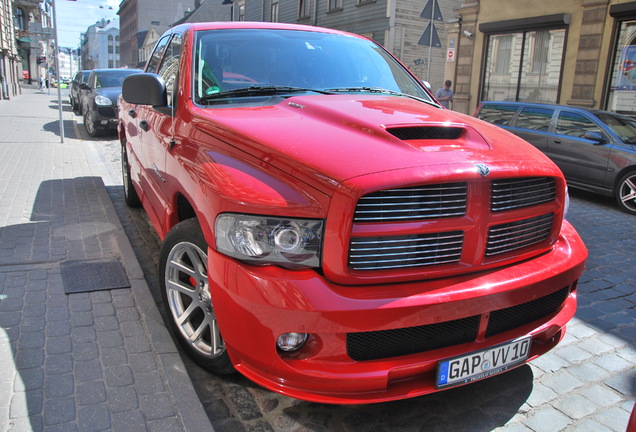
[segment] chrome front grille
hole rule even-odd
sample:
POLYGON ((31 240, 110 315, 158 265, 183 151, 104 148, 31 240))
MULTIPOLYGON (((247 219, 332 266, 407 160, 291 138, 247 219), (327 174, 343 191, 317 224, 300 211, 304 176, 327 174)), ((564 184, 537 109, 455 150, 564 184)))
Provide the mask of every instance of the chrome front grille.
POLYGON ((537 177, 533 178, 508 179, 494 180, 492 183, 492 197, 491 208, 493 212, 502 211, 532 206, 553 201, 556 195, 556 184, 554 178, 544 177, 537 177))
MULTIPOLYGON (((353 233, 350 238, 347 261, 348 268, 353 271, 391 270, 422 267, 435 271, 431 266, 456 264, 458 270, 478 267, 489 262, 493 258, 519 250, 526 254, 532 251, 531 247, 536 245, 537 251, 547 248, 556 228, 554 221, 560 210, 559 204, 556 200, 558 179, 547 177, 532 177, 478 181, 473 184, 459 182, 417 186, 373 192, 360 198, 355 208, 353 223, 353 233), (521 208, 527 214, 525 219, 519 220, 519 212, 513 211, 521 208)), ((509 255, 505 259, 513 260, 515 256, 509 255)))
POLYGON ((463 243, 463 231, 457 231, 440 233, 382 237, 360 238, 351 239, 349 255, 349 266, 355 270, 380 270, 454 263, 460 261, 463 243))
POLYGON ((466 195, 467 187, 466 183, 448 183, 450 184, 429 185, 379 191, 365 196, 360 199, 355 209, 354 222, 399 222, 429 219, 433 219, 463 216, 466 210, 466 195))
POLYGON ((526 247, 546 240, 550 235, 552 229, 553 217, 553 213, 540 216, 494 226, 489 229, 486 256, 491 256, 506 253, 526 247))

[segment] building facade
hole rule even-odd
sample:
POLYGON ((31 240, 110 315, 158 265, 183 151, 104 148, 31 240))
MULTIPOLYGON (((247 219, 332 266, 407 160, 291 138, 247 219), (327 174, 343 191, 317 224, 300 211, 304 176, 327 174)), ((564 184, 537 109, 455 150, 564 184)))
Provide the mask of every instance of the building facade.
POLYGON ((3 46, 3 63, 6 70, 2 72, 3 78, 7 83, 6 88, 3 84, 3 97, 18 93, 15 82, 22 82, 31 83, 34 79, 37 80, 37 57, 41 47, 42 33, 40 0, 16 0, 10 1, 2 0, 3 16, 2 30, 3 46), (14 39, 13 48, 7 47, 9 51, 5 54, 5 46, 12 34, 14 39), (17 81, 14 71, 17 66, 17 81), (9 16, 4 16, 9 11, 9 16), (10 54, 12 48, 14 52, 10 54))
POLYGON ((455 80, 455 109, 472 115, 480 100, 511 100, 544 102, 605 109, 636 116, 636 1, 618 0, 562 0, 558 2, 543 0, 532 2, 515 2, 515 7, 511 9, 509 0, 465 0, 457 12, 461 19, 448 30, 459 42, 456 65, 445 72, 455 80))
POLYGON ((20 68, 19 67, 21 63, 16 45, 15 30, 13 23, 14 19, 14 14, 11 0, 0 0, 0 99, 8 99, 17 94, 18 88, 20 68))
POLYGON ((145 33, 152 26, 157 33, 162 34, 174 23, 188 14, 201 4, 200 0, 123 0, 119 6, 118 14, 120 19, 120 39, 121 61, 122 66, 133 68, 140 67, 144 62, 139 58, 139 54, 145 40, 145 33))
POLYGON ((86 32, 82 34, 81 49, 81 69, 93 69, 116 68, 121 67, 120 54, 120 31, 118 23, 118 19, 108 20, 104 19, 87 28, 86 32))
POLYGON ((434 90, 442 86, 443 82, 451 77, 446 76, 446 63, 455 59, 448 57, 448 48, 454 49, 456 43, 456 35, 449 34, 448 30, 459 19, 456 10, 461 6, 462 0, 299 0, 233 0, 232 20, 284 22, 303 24, 332 28, 364 35, 383 45, 394 54, 413 72, 421 79, 429 82, 434 90))

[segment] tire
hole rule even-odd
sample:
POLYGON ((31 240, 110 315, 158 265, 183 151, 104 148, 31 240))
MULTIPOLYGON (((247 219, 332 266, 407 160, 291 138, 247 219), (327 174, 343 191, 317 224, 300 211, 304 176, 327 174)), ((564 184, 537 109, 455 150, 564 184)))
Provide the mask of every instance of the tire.
POLYGON ((635 216, 636 214, 636 171, 632 171, 632 172, 625 174, 619 181, 616 188, 615 197, 620 209, 635 216))
POLYGON ((99 132, 94 123, 93 118, 92 110, 88 109, 86 109, 84 115, 83 120, 84 118, 84 125, 87 132, 89 136, 94 137, 98 136, 99 132))
POLYGON ((191 358, 202 367, 216 375, 227 375, 235 372, 228 355, 219 331, 210 294, 207 273, 207 245, 197 219, 193 218, 179 223, 168 233, 161 247, 160 256, 160 276, 161 294, 170 325, 180 343, 191 358))
POLYGON ((141 206, 141 201, 135 189, 131 179, 130 171, 130 167, 128 161, 126 145, 125 139, 121 146, 121 163, 124 197, 126 205, 133 208, 137 208, 141 206))

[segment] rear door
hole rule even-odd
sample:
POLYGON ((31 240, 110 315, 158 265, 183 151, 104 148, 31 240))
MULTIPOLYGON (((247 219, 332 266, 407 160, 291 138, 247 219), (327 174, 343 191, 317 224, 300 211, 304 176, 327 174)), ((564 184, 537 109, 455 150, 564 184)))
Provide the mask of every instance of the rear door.
POLYGON ((548 155, 559 167, 570 182, 597 186, 602 188, 607 174, 608 162, 612 146, 610 139, 593 117, 580 112, 563 109, 558 114, 555 125, 554 133, 550 135, 548 155), (588 132, 600 133, 604 140, 603 144, 583 137, 588 132))
POLYGON ((555 109, 546 107, 524 106, 518 114, 511 131, 536 147, 544 153, 548 154, 548 135, 555 111, 555 109))

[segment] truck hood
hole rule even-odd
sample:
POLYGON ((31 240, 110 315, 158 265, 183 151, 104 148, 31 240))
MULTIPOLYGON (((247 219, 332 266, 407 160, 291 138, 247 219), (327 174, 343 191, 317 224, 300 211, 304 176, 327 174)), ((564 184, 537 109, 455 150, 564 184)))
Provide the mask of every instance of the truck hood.
POLYGON ((456 172, 478 163, 488 165, 491 171, 514 171, 518 176, 524 166, 553 165, 540 151, 509 132, 471 117, 406 97, 349 94, 345 95, 314 95, 275 99, 273 103, 245 106, 201 108, 193 120, 195 127, 230 144, 237 142, 253 156, 286 172, 322 190, 332 190, 345 181, 363 175, 394 170, 435 165, 448 165, 447 170, 436 169, 436 178, 444 171, 456 172))

